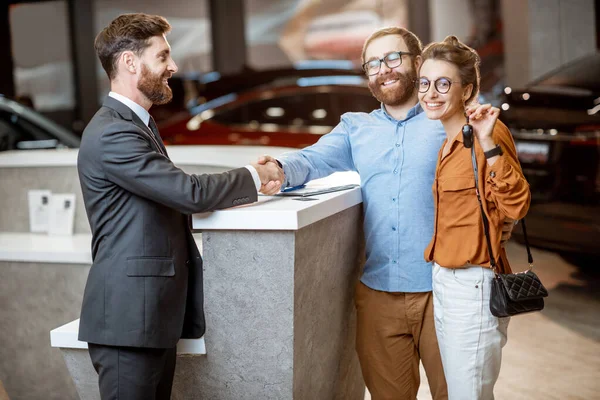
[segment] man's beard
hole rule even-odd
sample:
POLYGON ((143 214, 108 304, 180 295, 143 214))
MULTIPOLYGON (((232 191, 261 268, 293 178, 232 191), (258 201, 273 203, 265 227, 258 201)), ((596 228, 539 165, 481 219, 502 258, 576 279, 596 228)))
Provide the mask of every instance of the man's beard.
POLYGON ((165 104, 172 100, 173 95, 171 88, 163 83, 163 79, 172 77, 168 71, 162 74, 153 74, 145 64, 142 64, 141 76, 138 82, 137 89, 143 94, 155 105, 160 105, 165 104))
POLYGON ((368 82, 368 86, 373 96, 385 105, 396 106, 403 104, 409 100, 413 95, 416 89, 415 85, 416 77, 417 76, 414 69, 406 73, 401 73, 393 71, 386 75, 381 77, 378 76, 376 80, 368 82), (394 79, 398 79, 397 87, 392 91, 387 90, 384 92, 382 85, 383 82, 394 79))

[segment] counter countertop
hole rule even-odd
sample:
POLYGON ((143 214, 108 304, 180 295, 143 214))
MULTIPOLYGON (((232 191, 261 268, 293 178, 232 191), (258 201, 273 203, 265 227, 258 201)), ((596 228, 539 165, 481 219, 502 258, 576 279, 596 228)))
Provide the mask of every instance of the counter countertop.
MULTIPOLYGON (((78 340, 79 319, 77 319, 50 331, 51 346, 59 348, 82 349, 87 349, 87 343, 78 340)), ((181 339, 177 346, 177 354, 194 354, 201 355, 206 354, 206 351, 204 337, 197 339, 181 339)))
MULTIPOLYGON (((257 146, 167 146, 168 155, 176 165, 201 165, 231 168, 241 167, 257 160, 260 155, 267 154, 277 157, 285 152, 297 150, 292 148, 257 146)), ((56 150, 23 150, 0 152, 0 168, 5 167, 13 168, 22 167, 63 167, 76 166, 78 149, 60 149, 56 150)))
MULTIPOLYGON (((342 191, 312 196, 309 197, 315 200, 300 201, 292 197, 260 196, 257 203, 212 212, 196 214, 193 217, 193 228, 200 230, 297 230, 361 203, 362 197, 360 186, 351 189, 342 191)), ((358 175, 354 172, 340 172, 326 178, 314 180, 308 183, 307 187, 296 192, 300 193, 304 191, 360 183, 358 175)))
MULTIPOLYGON (((79 264, 92 265, 91 248, 91 234, 76 234, 72 236, 52 236, 42 233, 4 232, 0 232, 0 262, 7 262, 59 263, 70 264, 79 264)), ((198 233, 194 235, 197 244, 201 249, 201 237, 198 233)))
POLYGON ((51 236, 41 233, 0 232, 0 261, 4 261, 62 263, 70 263, 91 265, 92 261, 91 254, 91 234, 76 234, 72 236, 51 236))

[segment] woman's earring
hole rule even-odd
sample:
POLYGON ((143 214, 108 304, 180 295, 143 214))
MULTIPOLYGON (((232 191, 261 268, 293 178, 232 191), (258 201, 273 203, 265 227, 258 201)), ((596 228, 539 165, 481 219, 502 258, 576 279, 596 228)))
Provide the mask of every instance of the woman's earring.
POLYGON ((473 129, 472 127, 469 123, 469 117, 465 114, 466 120, 466 124, 464 125, 462 129, 463 139, 464 146, 467 148, 471 148, 473 144, 473 129))

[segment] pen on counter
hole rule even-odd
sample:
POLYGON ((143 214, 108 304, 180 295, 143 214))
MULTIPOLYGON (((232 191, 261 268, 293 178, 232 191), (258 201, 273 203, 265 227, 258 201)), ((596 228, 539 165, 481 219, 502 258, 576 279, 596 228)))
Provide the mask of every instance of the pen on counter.
POLYGON ((301 189, 307 186, 304 184, 296 186, 286 188, 280 191, 283 193, 286 192, 290 192, 296 190, 301 189))

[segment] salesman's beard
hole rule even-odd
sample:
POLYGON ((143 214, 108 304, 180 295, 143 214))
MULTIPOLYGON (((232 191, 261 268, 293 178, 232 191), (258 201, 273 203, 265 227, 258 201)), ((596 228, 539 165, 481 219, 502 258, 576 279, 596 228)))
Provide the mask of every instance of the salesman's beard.
POLYGON ((406 103, 413 95, 416 89, 415 85, 416 77, 415 69, 414 69, 407 73, 400 73, 392 70, 390 73, 384 76, 378 76, 376 80, 368 82, 368 86, 373 96, 385 105, 396 106, 406 103), (399 79, 394 90, 387 90, 382 86, 383 82, 393 79, 399 79))
POLYGON ((171 77, 171 73, 167 70, 162 74, 155 74, 151 72, 149 68, 147 68, 145 64, 142 64, 141 75, 137 85, 138 90, 145 96, 155 105, 160 105, 165 104, 171 101, 173 96, 171 88, 167 85, 164 84, 163 80, 171 77))

